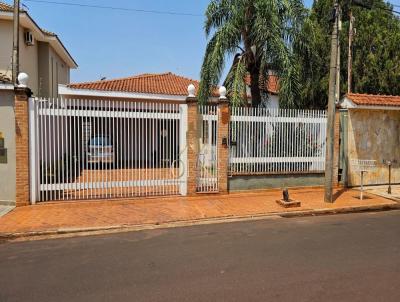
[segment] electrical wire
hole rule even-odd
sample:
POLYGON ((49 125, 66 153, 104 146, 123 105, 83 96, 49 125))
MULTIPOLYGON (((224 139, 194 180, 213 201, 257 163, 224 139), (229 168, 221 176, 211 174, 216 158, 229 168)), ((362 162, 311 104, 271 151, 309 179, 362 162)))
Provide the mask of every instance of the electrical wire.
POLYGON ((394 7, 400 7, 400 5, 399 4, 395 4, 388 2, 386 3, 389 4, 394 7))
POLYGON ((386 7, 376 6, 376 8, 386 11, 398 14, 400 14, 400 11, 395 11, 397 10, 390 9, 386 7))
MULTIPOLYGON (((135 12, 152 14, 167 15, 181 16, 194 17, 204 17, 203 15, 199 14, 181 12, 171 11, 148 10, 123 7, 104 6, 96 5, 85 4, 66 2, 57 1, 39 0, 24 0, 25 2, 29 2, 46 4, 50 4, 68 6, 82 7, 87 8, 104 9, 124 11, 131 12, 135 12)), ((400 14, 400 11, 395 10, 384 7, 377 6, 375 7, 379 9, 397 14, 400 14)), ((389 2, 386 2, 394 7, 400 7, 400 5, 393 4, 389 2)))
POLYGON ((86 4, 76 3, 56 1, 38 0, 24 0, 24 2, 30 2, 46 4, 50 4, 67 6, 71 6, 89 8, 104 9, 124 11, 131 12, 147 13, 151 14, 168 15, 180 16, 197 17, 202 17, 204 16, 200 14, 188 13, 184 12, 153 10, 137 9, 133 8, 121 7, 105 6, 86 4))

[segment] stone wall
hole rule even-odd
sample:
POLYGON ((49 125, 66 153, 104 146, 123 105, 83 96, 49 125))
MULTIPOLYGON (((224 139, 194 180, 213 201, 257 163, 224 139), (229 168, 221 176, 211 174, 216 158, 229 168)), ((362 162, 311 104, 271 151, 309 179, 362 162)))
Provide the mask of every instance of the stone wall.
MULTIPOLYGON (((383 164, 382 160, 387 160, 396 159, 400 162, 400 111, 394 110, 376 110, 354 109, 349 109, 348 120, 348 157, 349 161, 348 174, 348 186, 357 186, 361 183, 359 173, 355 172, 351 164, 352 159, 377 160, 377 168, 375 171, 366 173, 364 184, 386 184, 388 181, 388 168, 383 164)), ((396 164, 392 170, 392 182, 396 183, 400 183, 400 164, 396 164)))

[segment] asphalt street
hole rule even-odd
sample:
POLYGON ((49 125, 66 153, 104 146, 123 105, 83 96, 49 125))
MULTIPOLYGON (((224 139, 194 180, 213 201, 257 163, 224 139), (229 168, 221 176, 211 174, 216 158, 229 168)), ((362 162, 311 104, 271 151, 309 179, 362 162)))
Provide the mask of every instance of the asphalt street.
POLYGON ((58 302, 69 301, 99 302, 107 301, 278 301, 400 301, 400 211, 313 217, 271 219, 267 220, 209 225, 74 238, 0 244, 0 301, 58 302))

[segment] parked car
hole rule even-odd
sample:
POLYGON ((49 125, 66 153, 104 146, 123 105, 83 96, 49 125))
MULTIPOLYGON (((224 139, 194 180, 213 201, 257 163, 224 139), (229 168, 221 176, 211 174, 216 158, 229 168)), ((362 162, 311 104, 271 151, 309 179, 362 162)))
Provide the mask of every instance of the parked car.
POLYGON ((88 163, 96 164, 101 163, 114 164, 114 155, 113 146, 111 141, 108 136, 104 136, 96 136, 91 138, 88 142, 88 150, 87 157, 88 163))

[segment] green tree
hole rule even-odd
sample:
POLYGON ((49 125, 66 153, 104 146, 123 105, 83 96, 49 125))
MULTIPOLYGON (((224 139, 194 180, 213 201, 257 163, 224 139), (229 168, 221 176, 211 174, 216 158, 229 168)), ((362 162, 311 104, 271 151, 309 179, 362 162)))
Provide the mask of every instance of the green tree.
POLYGON ((285 107, 294 107, 299 94, 300 88, 298 68, 299 64, 295 61, 294 48, 300 47, 301 42, 299 38, 304 20, 307 12, 301 0, 212 0, 206 11, 205 32, 209 39, 201 70, 201 82, 199 92, 199 102, 206 102, 211 92, 212 87, 219 84, 226 61, 231 56, 235 57, 225 83, 230 93, 230 98, 233 105, 240 105, 245 98, 245 76, 250 73, 251 82, 250 87, 252 98, 252 106, 258 106, 261 102, 260 79, 268 80, 269 71, 273 70, 279 78, 281 104, 285 107))
MULTIPOLYGON (((361 7, 351 6, 355 21, 356 32, 353 44, 353 61, 352 92, 378 94, 400 94, 400 19, 389 10, 393 8, 381 0, 375 0, 370 10, 361 7)), ((308 37, 311 51, 307 52, 298 51, 297 55, 300 66, 300 73, 302 85, 298 107, 309 108, 323 108, 327 107, 330 51, 330 36, 332 28, 331 17, 333 5, 333 0, 318 0, 313 3, 308 22, 309 27, 303 27, 303 36, 308 37)), ((341 94, 344 95, 347 91, 347 73, 349 13, 349 1, 341 1, 342 6, 343 24, 340 35, 341 49, 341 94)))

